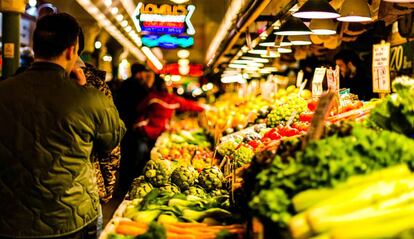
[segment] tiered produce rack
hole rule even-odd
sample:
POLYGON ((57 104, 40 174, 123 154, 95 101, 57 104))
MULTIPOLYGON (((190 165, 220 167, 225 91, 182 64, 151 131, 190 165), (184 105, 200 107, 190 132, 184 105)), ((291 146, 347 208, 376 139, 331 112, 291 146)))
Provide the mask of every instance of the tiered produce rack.
POLYGON ((411 171, 414 165, 414 89, 412 80, 396 80, 394 86, 395 93, 383 99, 361 102, 354 96, 342 95, 337 92, 329 92, 319 98, 312 98, 309 92, 304 92, 292 87, 279 92, 270 99, 264 99, 259 96, 239 97, 235 94, 227 94, 212 105, 214 110, 206 112, 198 118, 183 117, 175 119, 170 131, 164 133, 158 140, 142 176, 135 180, 129 193, 102 234, 101 238, 188 238, 364 238, 403 238, 408 235, 412 236, 414 205, 414 176, 411 171))

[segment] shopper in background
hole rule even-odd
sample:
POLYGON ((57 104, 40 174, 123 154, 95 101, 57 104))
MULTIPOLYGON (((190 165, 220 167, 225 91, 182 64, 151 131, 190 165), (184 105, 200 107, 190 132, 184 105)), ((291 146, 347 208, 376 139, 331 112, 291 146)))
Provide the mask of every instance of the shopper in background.
POLYGON ((146 139, 148 150, 144 161, 139 162, 139 168, 141 172, 147 160, 149 160, 150 152, 155 143, 156 139, 166 130, 169 128, 170 121, 175 111, 186 111, 201 112, 205 109, 197 103, 169 93, 164 79, 157 75, 155 81, 153 90, 143 102, 137 106, 137 112, 144 112, 136 121, 133 126, 134 130, 140 134, 146 139))
POLYGON ((125 132, 125 128, 112 101, 108 99, 98 90, 80 86, 69 77, 69 73, 73 68, 78 57, 78 37, 80 29, 79 25, 73 17, 64 13, 45 16, 39 20, 33 35, 33 46, 35 54, 35 62, 31 68, 11 79, 0 83, 0 206, 0 237, 11 238, 95 238, 99 201, 95 174, 90 158, 93 149, 101 153, 109 152, 118 145, 125 132))
POLYGON ((368 71, 365 69, 361 60, 355 52, 351 50, 342 50, 334 56, 335 64, 339 66, 340 72, 340 88, 350 88, 351 93, 358 95, 359 99, 365 100, 369 100, 374 97, 371 77, 368 71))
POLYGON ((139 116, 139 112, 136 111, 137 105, 143 101, 150 91, 154 82, 154 80, 146 66, 136 63, 131 66, 132 76, 123 82, 119 91, 116 101, 119 112, 127 127, 127 132, 121 144, 121 151, 120 180, 120 193, 124 193, 129 187, 134 177, 141 172, 137 168, 138 162, 142 161, 146 151, 146 147, 140 135, 133 131, 132 127, 135 121, 139 116))

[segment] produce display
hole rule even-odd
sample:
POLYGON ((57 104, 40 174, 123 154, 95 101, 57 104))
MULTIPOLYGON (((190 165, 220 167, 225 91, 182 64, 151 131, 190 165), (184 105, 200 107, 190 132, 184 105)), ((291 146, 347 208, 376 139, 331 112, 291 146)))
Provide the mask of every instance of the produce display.
POLYGON ((266 238, 413 238, 414 188, 414 150, 414 85, 412 79, 397 79, 393 85, 395 93, 381 100, 376 99, 363 103, 346 90, 336 95, 326 118, 322 118, 323 131, 321 140, 308 140, 314 126, 312 121, 319 103, 319 98, 311 98, 310 92, 300 90, 292 86, 278 92, 270 100, 257 96, 242 99, 235 94, 225 94, 213 104, 214 111, 209 111, 200 117, 202 128, 194 118, 177 119, 173 128, 159 137, 141 176, 135 179, 130 188, 125 206, 104 239, 155 238, 247 238, 257 234, 266 238), (264 231, 255 231, 264 226, 264 231), (258 228, 257 221, 262 224, 258 228))
POLYGON ((390 95, 373 110, 369 119, 370 123, 380 128, 392 131, 409 136, 414 138, 414 79, 402 79, 400 80, 394 81, 393 86, 395 93, 390 95))

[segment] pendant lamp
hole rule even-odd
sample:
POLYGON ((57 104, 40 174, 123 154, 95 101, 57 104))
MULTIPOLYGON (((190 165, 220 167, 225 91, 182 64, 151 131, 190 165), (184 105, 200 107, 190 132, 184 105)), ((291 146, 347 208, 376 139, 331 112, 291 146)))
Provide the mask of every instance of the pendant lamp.
POLYGON ((248 51, 248 53, 253 54, 259 55, 266 54, 267 54, 268 51, 270 51, 270 47, 259 46, 253 49, 248 51))
POLYGON ((266 41, 259 43, 260 46, 270 47, 291 46, 292 44, 288 39, 287 37, 283 37, 283 39, 281 43, 280 41, 280 45, 276 45, 276 36, 275 34, 271 34, 266 40, 266 41))
POLYGON ((251 54, 248 53, 244 54, 244 55, 240 57, 240 59, 247 60, 251 60, 255 62, 262 63, 268 63, 269 61, 270 60, 261 58, 255 54, 251 54))
POLYGON ((340 14, 341 16, 337 19, 338 21, 349 22, 363 22, 372 21, 370 10, 368 3, 364 0, 345 0, 340 10, 340 14))
POLYGON ((311 30, 298 18, 291 16, 288 17, 288 18, 275 33, 277 35, 283 35, 287 36, 294 35, 308 35, 312 34, 311 30))
POLYGON ((310 19, 329 19, 336 18, 340 16, 330 4, 325 0, 309 0, 303 4, 299 9, 299 10, 292 14, 294 17, 310 19))
POLYGON ((278 52, 283 54, 284 53, 291 53, 292 51, 292 49, 290 48, 280 47, 279 49, 278 47, 278 52))
POLYGON ((332 35, 336 34, 336 30, 337 26, 333 20, 329 19, 312 19, 309 26, 313 33, 317 35, 332 35))
POLYGON ((294 45, 311 45, 312 43, 309 36, 305 35, 301 35, 303 36, 289 36, 289 38, 290 42, 294 45))

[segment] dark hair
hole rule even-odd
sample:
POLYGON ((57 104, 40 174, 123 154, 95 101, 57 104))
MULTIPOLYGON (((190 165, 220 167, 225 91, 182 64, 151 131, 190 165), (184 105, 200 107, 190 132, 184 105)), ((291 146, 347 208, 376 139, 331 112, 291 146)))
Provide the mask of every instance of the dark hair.
POLYGON ((155 77, 154 83, 153 87, 154 91, 161 92, 168 92, 167 86, 165 81, 162 77, 161 78, 159 74, 156 74, 155 77))
POLYGON ((131 73, 132 77, 136 76, 134 75, 140 72, 148 71, 148 70, 144 65, 137 63, 135 63, 131 65, 131 73))
POLYGON ((81 55, 83 51, 85 46, 84 39, 84 34, 81 27, 80 29, 79 27, 79 36, 78 40, 79 44, 78 52, 78 56, 82 56, 81 55))
POLYGON ((351 50, 345 49, 346 50, 342 50, 335 55, 334 58, 335 61, 339 59, 344 61, 346 64, 350 62, 351 62, 355 65, 359 65, 361 60, 355 52, 351 50))
POLYGON ((40 58, 51 59, 57 57, 62 54, 64 50, 72 46, 76 45, 80 32, 80 27, 76 19, 68 14, 64 13, 55 14, 47 15, 39 19, 36 25, 36 28, 33 35, 33 48, 36 58, 40 58))

